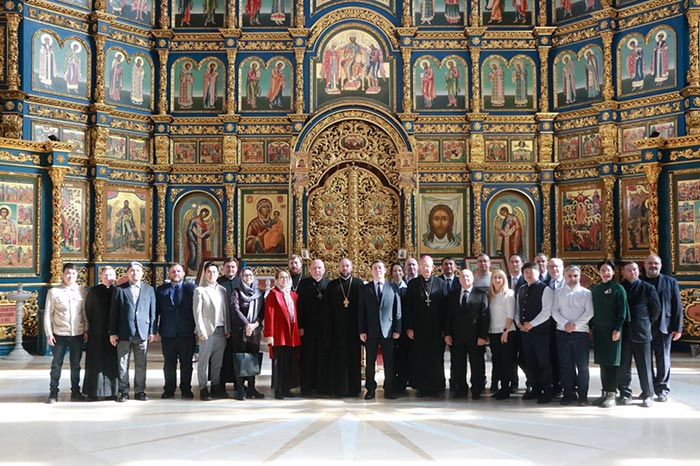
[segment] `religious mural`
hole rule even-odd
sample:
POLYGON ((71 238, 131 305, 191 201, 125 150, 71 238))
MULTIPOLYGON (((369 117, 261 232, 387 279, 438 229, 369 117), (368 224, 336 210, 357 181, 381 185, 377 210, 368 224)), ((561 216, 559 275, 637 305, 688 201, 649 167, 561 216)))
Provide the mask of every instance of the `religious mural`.
POLYGON ((415 0, 414 10, 415 14, 414 24, 417 26, 457 26, 465 24, 465 17, 464 12, 466 9, 464 0, 415 0))
POLYGON ((516 111, 535 110, 535 85, 537 78, 535 64, 532 59, 524 55, 517 55, 509 60, 499 55, 493 55, 482 62, 482 100, 484 109, 491 110, 511 110, 516 111))
POLYGON ((675 86, 677 66, 676 59, 676 37, 675 32, 670 26, 659 26, 652 29, 644 36, 637 32, 624 35, 618 43, 617 60, 618 95, 623 96, 646 92, 654 91, 675 86))
POLYGON ((65 181, 61 188, 62 201, 60 213, 61 249, 61 256, 82 259, 87 258, 87 244, 88 226, 86 213, 89 205, 87 183, 80 181, 65 181))
POLYGON ((152 93, 153 85, 153 65, 151 59, 143 53, 138 52, 130 56, 124 49, 113 47, 106 52, 105 81, 105 98, 106 102, 123 107, 130 107, 145 110, 153 109, 152 93))
POLYGON ((505 139, 486 139, 485 143, 486 147, 485 154, 485 160, 488 162, 532 162, 534 159, 534 140, 520 138, 512 139, 505 139))
POLYGON ((243 26, 254 27, 291 27, 293 18, 294 4, 291 0, 240 0, 241 6, 239 9, 239 21, 243 26))
POLYGON ((152 217, 151 188, 147 187, 136 187, 117 185, 109 185, 104 190, 105 206, 103 223, 106 233, 106 252, 105 257, 126 260, 148 260, 151 253, 151 221, 152 217))
POLYGON ((39 92, 59 95, 84 100, 90 98, 91 90, 87 84, 90 78, 89 65, 90 48, 82 38, 72 36, 63 40, 51 30, 40 30, 35 33, 33 38, 32 79, 32 89, 39 92))
POLYGON ((4 173, 0 175, 0 276, 7 274, 18 276, 34 275, 38 273, 38 229, 40 216, 39 205, 40 192, 39 177, 33 176, 23 176, 4 173))
POLYGON ((553 15, 557 23, 580 18, 581 16, 588 15, 600 9, 601 5, 600 0, 552 0, 552 7, 554 11, 553 15))
POLYGON ((239 211, 242 215, 242 221, 240 229, 241 237, 239 242, 241 246, 243 258, 256 259, 262 259, 274 257, 286 257, 288 250, 290 209, 289 211, 288 194, 286 190, 263 192, 250 189, 242 189, 239 197, 241 204, 239 211))
POLYGON ((385 42, 374 35, 360 28, 346 28, 328 36, 319 49, 319 54, 310 61, 314 80, 313 108, 318 108, 342 99, 350 99, 354 102, 363 100, 382 104, 388 107, 393 107, 394 79, 394 71, 389 61, 389 54, 385 42))
POLYGON ((533 25, 533 16, 532 14, 533 2, 526 0, 481 0, 482 24, 487 25, 509 26, 516 25, 533 25))
POLYGON ((220 28, 225 26, 226 2, 223 0, 203 0, 199 1, 191 0, 178 0, 172 2, 171 12, 172 16, 171 20, 174 27, 178 28, 183 27, 202 28, 200 27, 220 28))
POLYGON ((558 254, 564 258, 599 257, 604 252, 605 240, 605 223, 602 193, 603 187, 602 181, 583 185, 562 186, 559 191, 559 206, 557 210, 558 218, 557 225, 559 249, 558 254))
POLYGON ((248 58, 242 61, 239 67, 239 107, 242 112, 249 111, 291 111, 292 101, 291 95, 293 82, 292 75, 293 66, 287 58, 276 56, 265 62, 257 57, 248 58))
MULTIPOLYGON (((336 8, 343 6, 347 3, 345 0, 311 0, 310 3, 312 16, 317 11, 331 7, 335 5, 340 5, 336 8)), ((396 5, 395 0, 361 0, 360 2, 356 2, 381 8, 388 12, 393 13, 396 5)))
POLYGON ((602 71, 600 67, 602 60, 602 50, 597 45, 581 49, 577 54, 570 50, 563 51, 557 55, 554 61, 555 73, 554 78, 555 96, 556 94, 555 107, 561 107, 599 101, 602 100, 602 71))
POLYGON ((209 259, 222 256, 220 239, 222 235, 221 227, 222 223, 221 208, 216 199, 208 193, 198 191, 186 194, 177 201, 174 208, 173 220, 175 237, 173 242, 176 246, 175 261, 183 265, 187 276, 197 275, 201 265, 209 259))
POLYGON ((444 58, 441 62, 431 56, 421 56, 414 63, 415 88, 414 95, 415 109, 422 112, 429 111, 464 110, 467 104, 466 93, 467 86, 466 79, 466 62, 461 58, 453 55, 444 58))
POLYGON ((153 25, 154 9, 153 0, 107 0, 107 12, 114 15, 118 18, 127 20, 147 25, 153 25))
POLYGON ((466 253, 465 219, 469 220, 466 209, 466 192, 446 189, 422 189, 419 198, 419 214, 418 221, 419 251, 423 254, 449 255, 453 254, 462 255, 466 253))
POLYGON ((223 160, 223 142, 219 139, 210 138, 197 140, 183 139, 179 139, 173 142, 172 162, 178 164, 220 164, 223 160))
POLYGON ((671 233, 674 250, 672 255, 673 259, 673 268, 675 273, 695 273, 700 262, 700 174, 693 169, 672 174, 672 224, 671 233))
POLYGON ((534 256, 535 228, 535 220, 531 201, 522 193, 512 190, 505 190, 496 195, 488 201, 484 219, 484 227, 486 231, 487 254, 496 258, 502 258, 506 260, 513 254, 517 254, 524 258, 529 258, 534 256))
POLYGON ((69 155, 83 157, 87 154, 86 150, 87 144, 87 135, 85 131, 76 127, 64 125, 58 125, 49 121, 37 120, 33 120, 31 127, 31 140, 39 142, 44 142, 49 140, 49 136, 53 136, 59 141, 68 142, 74 145, 69 155))
POLYGON ((190 57, 177 59, 172 66, 171 77, 171 109, 176 112, 224 112, 225 102, 226 69, 224 63, 217 57, 208 57, 197 62, 190 57))
POLYGON ((622 215, 621 236, 621 246, 623 257, 628 258, 635 256, 642 258, 648 253, 650 246, 650 225, 649 218, 650 212, 649 207, 650 189, 646 178, 621 179, 620 186, 620 198, 622 215))

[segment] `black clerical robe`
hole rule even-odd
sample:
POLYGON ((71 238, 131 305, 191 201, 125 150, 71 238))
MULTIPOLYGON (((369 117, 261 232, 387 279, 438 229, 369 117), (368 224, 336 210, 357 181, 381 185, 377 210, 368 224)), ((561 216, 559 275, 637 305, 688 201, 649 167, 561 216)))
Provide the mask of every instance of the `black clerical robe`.
POLYGON ((300 360, 301 364, 301 384, 302 394, 309 395, 315 392, 319 394, 330 394, 330 363, 329 359, 330 343, 330 317, 327 310, 326 289, 330 281, 325 277, 318 281, 311 277, 305 277, 299 284, 297 291, 299 297, 297 302, 298 314, 298 323, 300 332, 303 330, 300 360))
POLYGON ((326 291, 328 311, 330 316, 330 388, 333 395, 342 397, 349 396, 354 397, 359 395, 361 390, 361 342, 359 338, 358 323, 358 315, 359 293, 363 283, 361 279, 352 277, 346 280, 339 278, 330 282, 326 291))
POLYGON ((83 384, 83 392, 90 397, 111 397, 117 395, 118 368, 116 347, 109 342, 109 323, 111 300, 114 287, 110 287, 100 284, 90 289, 87 295, 85 307, 89 327, 85 361, 85 368, 83 384))

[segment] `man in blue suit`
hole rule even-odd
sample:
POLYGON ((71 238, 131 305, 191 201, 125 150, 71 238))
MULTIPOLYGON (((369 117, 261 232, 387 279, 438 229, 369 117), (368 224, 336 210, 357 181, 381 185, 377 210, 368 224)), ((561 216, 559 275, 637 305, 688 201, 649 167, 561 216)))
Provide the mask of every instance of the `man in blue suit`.
POLYGON ((656 363, 653 371, 653 383, 657 401, 664 402, 668 400, 671 360, 670 354, 672 341, 677 341, 682 335, 684 311, 678 283, 674 278, 661 273, 662 263, 660 257, 655 254, 650 254, 645 261, 645 276, 643 280, 655 287, 659 296, 661 307, 659 318, 652 326, 652 363, 656 363))
POLYGON ((183 398, 192 399, 193 395, 191 381, 193 369, 192 362, 195 344, 194 336, 195 324, 192 309, 194 284, 184 282, 184 268, 179 264, 173 264, 169 267, 168 274, 170 282, 159 286, 156 290, 156 309, 157 331, 161 339, 164 362, 164 390, 160 398, 173 398, 177 382, 177 366, 179 360, 180 368, 180 390, 183 398))
POLYGON ((128 281, 117 287, 112 298, 109 331, 111 344, 117 347, 117 352, 119 368, 119 392, 116 402, 126 402, 129 398, 129 372, 130 354, 133 349, 135 364, 134 391, 136 400, 147 401, 146 388, 146 360, 148 343, 155 340, 156 326, 156 303, 154 289, 149 285, 142 282, 143 274, 143 266, 138 262, 131 262, 127 268, 128 281))
POLYGON ((385 399, 396 399, 394 383, 394 352, 395 342, 401 335, 401 300, 397 286, 392 282, 385 281, 386 268, 383 262, 375 259, 371 266, 373 280, 362 286, 360 291, 359 308, 359 336, 366 346, 366 365, 365 374, 366 400, 374 399, 376 390, 375 371, 377 355, 377 348, 381 346, 384 365, 385 380, 383 385, 385 399))

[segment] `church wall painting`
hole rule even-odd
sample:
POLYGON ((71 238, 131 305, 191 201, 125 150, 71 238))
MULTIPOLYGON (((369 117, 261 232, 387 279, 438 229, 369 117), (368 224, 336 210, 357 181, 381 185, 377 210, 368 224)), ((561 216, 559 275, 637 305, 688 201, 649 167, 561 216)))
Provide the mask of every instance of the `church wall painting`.
POLYGON ((173 163, 182 164, 193 164, 197 162, 198 146, 197 141, 173 141, 173 163))
POLYGON ((198 62, 188 57, 178 59, 173 63, 171 75, 171 109, 175 112, 198 112, 202 113, 223 112, 225 107, 225 92, 226 76, 224 63, 217 57, 207 57, 198 62))
POLYGON ((87 245, 88 229, 86 210, 89 203, 87 183, 83 181, 71 180, 65 180, 61 187, 62 200, 60 217, 61 235, 61 255, 66 258, 85 259, 88 257, 87 245))
POLYGON ((700 263, 700 173, 696 170, 684 170, 671 173, 670 180, 672 214, 671 217, 671 242, 672 272, 683 275, 696 274, 700 263))
POLYGON ((578 53, 568 50, 561 53, 554 59, 554 70, 555 108, 593 102, 602 100, 602 70, 600 66, 602 62, 602 50, 597 46, 591 46, 581 49, 578 53))
POLYGON ((365 26, 349 27, 328 35, 318 50, 318 55, 310 59, 313 81, 312 108, 316 109, 339 100, 350 99, 354 102, 364 101, 380 104, 393 109, 394 104, 393 99, 395 80, 394 62, 384 41, 377 38, 374 34, 367 31, 365 26))
POLYGON ((120 47, 112 47, 106 52, 105 67, 105 101, 114 105, 144 110, 152 110, 153 106, 152 96, 153 82, 153 65, 150 59, 145 54, 138 52, 130 55, 120 47))
POLYGON ((482 20, 483 25, 511 26, 512 25, 533 25, 533 17, 532 12, 533 2, 525 0, 480 0, 482 20))
POLYGON ((107 140, 105 153, 105 157, 117 160, 127 160, 127 138, 123 136, 118 136, 110 134, 107 140))
POLYGON ((417 153, 418 155, 418 163, 426 163, 439 162, 440 158, 440 141, 436 140, 420 140, 416 142, 417 153))
MULTIPOLYGON (((311 14, 314 15, 318 10, 325 9, 331 6, 340 4, 344 7, 347 2, 344 0, 311 0, 310 2, 311 14)), ((366 5, 372 5, 383 9, 393 14, 395 7, 395 0, 363 0, 360 2, 356 2, 366 5)))
POLYGON ((177 0, 177 2, 172 1, 171 15, 172 26, 176 28, 184 27, 199 28, 204 27, 217 28, 221 28, 225 26, 225 21, 226 5, 224 0, 177 0))
POLYGON ((119 185, 106 185, 104 192, 105 205, 103 223, 105 230, 105 258, 121 260, 150 260, 151 254, 150 248, 151 244, 152 194, 150 188, 119 185))
POLYGON ((530 58, 524 55, 517 55, 509 60, 502 56, 496 55, 485 59, 482 63, 482 100, 484 109, 494 110, 528 111, 534 109, 535 101, 535 85, 537 78, 535 71, 535 62, 530 58))
POLYGON ((623 258, 643 258, 648 254, 650 246, 649 233, 650 226, 649 219, 649 205, 650 189, 646 178, 625 178, 620 180, 621 244, 621 250, 623 258))
POLYGON ((271 190, 247 188, 240 190, 239 203, 239 210, 242 214, 242 221, 239 228, 239 242, 242 258, 250 260, 279 259, 287 257, 290 239, 289 228, 290 221, 289 196, 287 190, 271 190))
POLYGON ((291 146, 290 146, 289 142, 283 141, 267 141, 266 144, 267 148, 266 152, 267 162, 270 163, 275 163, 288 164, 290 161, 291 146))
POLYGON ((457 26, 465 24, 465 17, 464 12, 466 9, 464 0, 414 0, 415 26, 427 27, 428 26, 457 26))
POLYGON ((486 154, 485 158, 487 162, 530 162, 534 161, 534 141, 521 138, 502 139, 485 139, 486 154))
POLYGON ((605 253, 606 232, 605 225, 605 211, 603 203, 603 181, 578 185, 563 185, 558 188, 557 231, 557 253, 559 257, 572 259, 591 258, 602 258, 605 253))
POLYGON ((24 176, 5 172, 0 175, 0 277, 36 276, 39 272, 39 260, 38 235, 41 228, 40 222, 41 216, 39 200, 41 196, 39 180, 39 176, 24 176))
POLYGON ((223 149, 223 145, 221 141, 201 141, 200 144, 200 155, 199 162, 202 164, 220 164, 222 161, 223 149))
POLYGON ((90 88, 87 84, 91 79, 89 64, 90 48, 83 39, 73 36, 62 39, 53 31, 41 29, 35 33, 32 40, 32 90, 39 92, 64 96, 77 99, 86 100, 90 97, 90 88))
POLYGON ((656 122, 649 124, 649 135, 651 135, 655 132, 658 133, 658 137, 665 138, 671 138, 676 136, 676 125, 675 120, 661 121, 654 120, 656 122))
POLYGON ((534 211, 531 200, 524 194, 516 190, 504 190, 490 199, 485 210, 485 221, 487 252, 491 257, 507 259, 512 254, 518 254, 525 259, 532 257, 535 253, 535 222, 534 211))
POLYGON ((653 28, 645 36, 636 32, 628 34, 622 37, 618 44, 617 51, 617 90, 619 96, 626 96, 646 92, 652 92, 676 86, 677 61, 676 57, 677 51, 675 30, 666 25, 653 28))
POLYGON ((581 135, 582 157, 595 157, 603 154, 603 150, 602 139, 599 132, 594 133, 590 133, 581 135))
POLYGON ((183 265, 187 276, 197 275, 201 265, 209 259, 221 257, 222 218, 221 207, 216 199, 208 193, 198 191, 188 193, 177 200, 173 210, 174 240, 171 244, 175 245, 174 257, 175 261, 183 265))
POLYGON ((58 125, 51 122, 40 120, 33 120, 31 124, 31 140, 38 142, 44 142, 48 140, 49 135, 55 136, 60 141, 72 143, 74 147, 70 154, 74 156, 85 156, 88 142, 87 135, 85 131, 76 127, 70 127, 62 125, 58 125))
POLYGON ((444 162, 466 162, 466 142, 463 140, 452 140, 448 139, 446 140, 442 140, 441 151, 441 160, 444 162))
POLYGON ((465 61, 461 58, 453 55, 445 58, 441 61, 431 56, 421 56, 414 63, 415 88, 414 93, 415 110, 422 112, 429 111, 463 110, 467 107, 465 95, 466 85, 465 61))
POLYGON ((465 236, 465 225, 468 224, 467 199, 466 190, 457 190, 453 188, 425 188, 420 190, 417 221, 418 231, 418 248, 421 254, 434 254, 438 256, 451 255, 465 256, 467 249, 467 240, 465 236))
POLYGON ((264 143, 263 141, 249 141, 243 140, 241 143, 241 147, 242 163, 263 163, 265 154, 264 143))
POLYGON ((579 135, 564 135, 557 138, 557 144, 558 148, 559 160, 574 160, 579 158, 580 154, 580 142, 579 135))
POLYGON ((621 152, 630 152, 639 150, 635 142, 645 139, 648 134, 646 125, 636 125, 632 126, 622 127, 620 130, 622 135, 621 140, 621 152))
POLYGON ((248 27, 258 27, 263 28, 278 27, 291 27, 293 18, 294 6, 292 0, 240 0, 239 16, 239 24, 248 27))
POLYGON ((552 0, 553 16, 557 23, 566 21, 590 14, 600 9, 601 5, 599 0, 552 0))
POLYGON ((130 137, 128 141, 128 160, 136 162, 149 162, 150 160, 149 141, 145 139, 137 138, 130 137))
POLYGON ((222 162, 223 154, 223 144, 221 140, 213 138, 208 139, 194 140, 189 139, 173 141, 173 163, 180 164, 218 164, 222 162))
POLYGON ((266 62, 257 57, 248 58, 242 62, 239 68, 239 107, 242 112, 249 111, 291 111, 292 103, 291 93, 293 84, 292 73, 293 68, 291 62, 285 57, 276 56, 266 62))
POLYGON ((107 12, 114 15, 118 18, 135 22, 146 25, 152 25, 154 16, 154 6, 152 0, 107 0, 107 12))

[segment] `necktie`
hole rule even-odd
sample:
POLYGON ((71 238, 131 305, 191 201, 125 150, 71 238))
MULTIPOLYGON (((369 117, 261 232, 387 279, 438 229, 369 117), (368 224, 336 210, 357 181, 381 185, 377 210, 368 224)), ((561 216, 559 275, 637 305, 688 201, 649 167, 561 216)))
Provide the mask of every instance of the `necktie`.
POLYGON ((551 289, 556 289, 556 280, 552 280, 550 284, 551 285, 551 289))
POLYGON ((469 298, 469 291, 465 290, 462 295, 461 305, 462 307, 466 306, 467 302, 469 298))
POLYGON ((175 305, 175 306, 179 306, 181 302, 181 295, 182 293, 181 286, 174 286, 173 295, 173 301, 175 305))
POLYGON ((382 286, 381 282, 378 282, 377 285, 377 294, 378 302, 381 302, 382 294, 382 286))
POLYGON ((511 277, 511 289, 515 290, 515 287, 517 282, 517 278, 515 277, 511 277))

